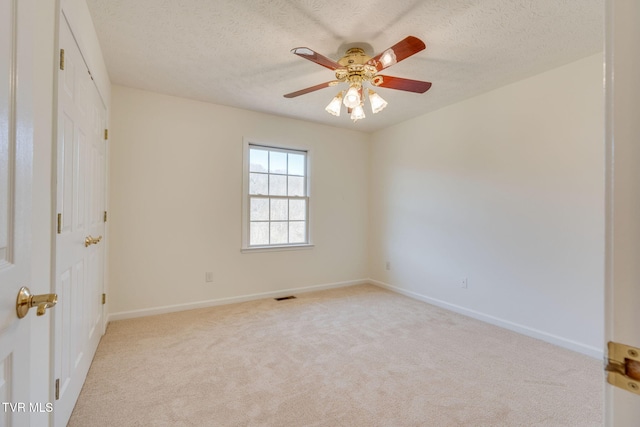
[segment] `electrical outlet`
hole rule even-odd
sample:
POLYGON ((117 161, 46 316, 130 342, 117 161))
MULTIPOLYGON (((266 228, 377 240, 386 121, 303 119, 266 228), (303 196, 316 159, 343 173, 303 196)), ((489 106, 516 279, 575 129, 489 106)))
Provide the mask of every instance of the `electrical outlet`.
POLYGON ((463 288, 467 288, 468 283, 467 282, 467 278, 465 277, 461 279, 460 283, 460 287, 463 288))
POLYGON ((213 282, 213 272, 206 272, 205 275, 205 282, 213 282))
POLYGON ((386 261, 386 262, 385 266, 386 270, 391 270, 391 265, 390 261, 386 261))

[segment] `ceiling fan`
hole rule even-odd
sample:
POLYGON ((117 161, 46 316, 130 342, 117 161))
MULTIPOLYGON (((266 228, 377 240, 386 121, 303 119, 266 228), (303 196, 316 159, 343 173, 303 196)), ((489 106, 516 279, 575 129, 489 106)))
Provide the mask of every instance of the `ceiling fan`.
MULTIPOLYGON (((292 98, 342 83, 348 83, 349 87, 345 94, 342 90, 325 109, 333 115, 340 116, 341 103, 346 106, 353 122, 365 118, 364 109, 363 84, 368 83, 374 86, 418 93, 424 93, 433 85, 428 82, 377 74, 379 72, 425 49, 426 45, 419 39, 413 36, 409 36, 372 58, 366 55, 363 49, 356 47, 347 50, 344 56, 336 62, 306 47, 293 48, 290 52, 334 71, 336 79, 284 95, 285 98, 292 98)), ((379 112, 387 105, 386 101, 371 89, 367 90, 373 113, 379 112)))

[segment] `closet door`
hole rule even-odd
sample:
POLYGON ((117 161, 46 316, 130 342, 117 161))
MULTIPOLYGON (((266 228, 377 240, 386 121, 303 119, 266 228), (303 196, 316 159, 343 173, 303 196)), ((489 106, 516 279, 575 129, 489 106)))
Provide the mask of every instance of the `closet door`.
POLYGON ((55 377, 58 384, 55 408, 55 426, 66 426, 82 387, 102 334, 103 315, 102 302, 104 267, 104 252, 105 160, 105 107, 63 13, 60 22, 60 49, 64 50, 64 60, 58 73, 57 199, 58 231, 56 242, 56 289, 59 299, 55 320, 55 348, 54 359, 55 377))

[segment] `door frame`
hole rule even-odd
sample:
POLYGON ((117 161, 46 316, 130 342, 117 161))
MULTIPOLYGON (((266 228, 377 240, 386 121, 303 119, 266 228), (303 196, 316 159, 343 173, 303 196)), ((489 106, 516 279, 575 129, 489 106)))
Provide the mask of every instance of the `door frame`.
MULTIPOLYGON (((640 302, 640 273, 635 266, 640 255, 640 170, 637 166, 640 161, 640 125, 636 117, 640 111, 640 83, 637 78, 640 67, 640 52, 637 45, 640 33, 637 23, 640 18, 640 4, 635 0, 605 0, 605 130, 606 176, 605 189, 606 193, 605 230, 605 332, 604 354, 608 354, 606 342, 612 341, 640 348, 640 332, 637 327, 640 322, 640 315, 637 309, 640 302)), ((640 396, 612 386, 605 382, 605 425, 610 426, 620 426, 637 425, 640 418, 640 396)))

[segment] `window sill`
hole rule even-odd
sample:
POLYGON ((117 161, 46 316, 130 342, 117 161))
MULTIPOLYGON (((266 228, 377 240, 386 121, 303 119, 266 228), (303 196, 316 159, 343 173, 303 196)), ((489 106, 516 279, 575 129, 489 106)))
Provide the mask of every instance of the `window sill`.
POLYGON ((316 245, 310 244, 303 244, 299 245, 267 246, 259 246, 246 248, 242 248, 241 251, 243 253, 251 253, 264 252, 281 251, 304 250, 312 249, 316 245))

